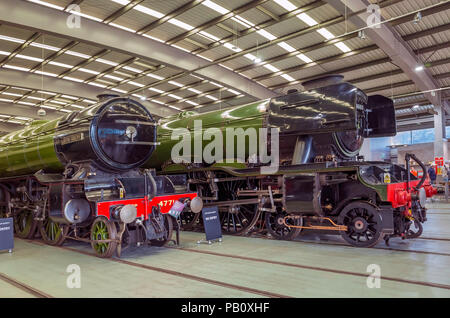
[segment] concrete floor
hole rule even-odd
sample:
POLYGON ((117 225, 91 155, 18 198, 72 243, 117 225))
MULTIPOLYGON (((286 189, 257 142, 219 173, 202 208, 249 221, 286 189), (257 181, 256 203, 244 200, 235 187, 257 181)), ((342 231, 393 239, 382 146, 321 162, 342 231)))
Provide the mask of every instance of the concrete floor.
POLYGON ((269 297, 450 297, 450 204, 435 202, 429 204, 429 220, 425 225, 423 239, 409 240, 392 239, 389 249, 382 243, 371 249, 359 249, 344 245, 339 236, 307 234, 295 242, 281 241, 259 238, 225 236, 223 242, 209 245, 195 243, 203 237, 203 233, 181 232, 181 248, 142 248, 124 251, 121 262, 93 257, 82 252, 91 252, 89 245, 70 241, 61 248, 15 239, 16 248, 12 254, 0 253, 0 275, 27 286, 8 283, 0 279, 0 297, 36 297, 25 290, 32 288, 53 297, 269 297), (367 288, 367 266, 371 264, 379 264, 382 278, 380 288, 367 288), (66 271, 69 264, 78 264, 81 269, 81 288, 67 288, 66 281, 69 275, 66 271))

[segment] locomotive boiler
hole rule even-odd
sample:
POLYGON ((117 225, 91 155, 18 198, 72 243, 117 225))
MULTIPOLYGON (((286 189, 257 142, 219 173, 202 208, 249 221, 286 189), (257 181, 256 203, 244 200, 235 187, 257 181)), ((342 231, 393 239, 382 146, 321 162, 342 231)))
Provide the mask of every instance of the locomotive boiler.
MULTIPOLYGON (((423 179, 419 180, 402 167, 384 162, 366 162, 358 155, 365 138, 392 136, 396 134, 395 112, 392 100, 380 95, 368 96, 358 88, 343 81, 341 76, 332 76, 304 83, 305 91, 290 91, 285 95, 249 104, 236 106, 200 114, 189 111, 161 120, 158 130, 158 139, 161 143, 144 166, 159 169, 161 175, 185 173, 190 188, 199 193, 208 206, 213 205, 219 207, 223 232, 231 234, 246 234, 253 230, 264 228, 271 236, 281 239, 293 239, 303 230, 324 230, 340 233, 345 240, 354 246, 371 247, 383 238, 387 241, 392 236, 411 238, 420 235, 421 225, 426 219, 425 198, 433 195, 435 191, 430 184, 425 170, 423 179), (179 135, 191 135, 186 139, 191 148, 211 149, 211 138, 197 139, 207 133, 210 128, 216 129, 215 140, 220 139, 223 149, 215 149, 215 153, 222 153, 224 159, 206 162, 193 151, 182 154, 183 160, 174 160, 173 150, 180 141, 179 135), (261 168, 269 164, 257 159, 262 146, 267 146, 267 153, 278 153, 280 165, 272 173, 262 173, 261 168), (265 128, 268 134, 266 140, 257 135, 257 140, 251 140, 251 130, 257 131, 265 128), (244 146, 236 147, 237 139, 245 140, 244 146), (235 135, 227 134, 228 129, 235 129, 235 135), (234 151, 230 152, 230 144, 234 151)), ((183 217, 184 228, 190 228, 200 222, 199 215, 186 213, 183 217)))
POLYGON ((89 242, 99 257, 111 257, 115 251, 119 254, 126 245, 146 243, 161 246, 171 240, 173 225, 172 215, 177 216, 182 210, 190 208, 199 213, 202 203, 196 193, 186 190, 184 176, 156 176, 154 171, 139 169, 149 158, 157 146, 156 122, 145 107, 133 99, 103 95, 98 103, 78 112, 72 112, 61 118, 50 121, 41 120, 32 122, 27 128, 0 137, 0 216, 13 216, 16 236, 32 240, 38 233, 46 243, 59 246, 67 238, 89 242))

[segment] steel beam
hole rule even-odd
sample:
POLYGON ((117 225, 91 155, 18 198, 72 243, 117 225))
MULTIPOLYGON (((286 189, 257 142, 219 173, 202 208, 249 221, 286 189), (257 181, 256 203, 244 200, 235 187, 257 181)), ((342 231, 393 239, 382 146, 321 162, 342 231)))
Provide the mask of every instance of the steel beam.
POLYGON ((18 130, 22 128, 23 126, 23 125, 11 123, 4 122, 0 122, 0 132, 4 133, 3 134, 18 130))
MULTIPOLYGON (((118 94, 117 92, 101 88, 83 83, 79 83, 67 80, 49 77, 31 73, 0 68, 0 84, 12 86, 28 88, 34 90, 44 90, 56 93, 66 94, 93 100, 97 100, 97 95, 105 93, 118 94)), ((141 102, 153 113, 159 116, 167 116, 176 113, 176 111, 168 107, 151 102, 147 101, 141 102)))
POLYGON ((45 119, 37 114, 38 107, 34 107, 26 106, 10 103, 0 102, 0 113, 3 115, 15 116, 28 117, 34 119, 40 119, 53 120, 66 114, 55 110, 45 109, 46 113, 45 119))
POLYGON ((188 73, 192 72, 198 75, 215 81, 225 86, 232 87, 249 96, 259 99, 274 97, 275 93, 261 85, 221 66, 213 64, 204 59, 166 44, 101 23, 86 19, 82 20, 81 28, 68 28, 66 22, 68 17, 67 13, 25 1, 5 0, 0 0, 0 22, 6 24, 28 29, 86 43, 144 59, 150 60, 183 70, 188 73))
MULTIPOLYGON (((386 23, 381 24, 373 28, 368 28, 367 21, 370 21, 371 11, 367 12, 367 7, 371 4, 366 0, 355 0, 349 1, 339 0, 325 0, 344 16, 348 15, 348 20, 358 28, 364 28, 367 35, 374 43, 388 55, 397 66, 401 68, 406 75, 410 78, 419 89, 423 91, 436 89, 440 86, 434 79, 428 69, 416 73, 415 68, 422 63, 408 45, 395 30, 395 29, 386 23), (356 15, 347 14, 349 8, 352 12, 363 12, 356 15)), ((441 102, 439 94, 426 94, 427 99, 435 106, 440 106, 441 102)))

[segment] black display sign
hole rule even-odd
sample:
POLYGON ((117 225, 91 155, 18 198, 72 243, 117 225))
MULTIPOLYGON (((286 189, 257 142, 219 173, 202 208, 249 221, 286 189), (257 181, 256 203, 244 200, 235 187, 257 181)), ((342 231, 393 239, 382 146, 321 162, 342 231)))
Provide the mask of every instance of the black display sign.
POLYGON ((218 208, 217 206, 213 207, 209 207, 203 208, 202 213, 204 228, 206 236, 206 240, 209 241, 217 240, 222 238, 221 224, 220 223, 218 208))
POLYGON ((11 251, 14 247, 14 242, 13 233, 14 229, 13 222, 13 218, 0 218, 0 250, 6 250, 11 251))

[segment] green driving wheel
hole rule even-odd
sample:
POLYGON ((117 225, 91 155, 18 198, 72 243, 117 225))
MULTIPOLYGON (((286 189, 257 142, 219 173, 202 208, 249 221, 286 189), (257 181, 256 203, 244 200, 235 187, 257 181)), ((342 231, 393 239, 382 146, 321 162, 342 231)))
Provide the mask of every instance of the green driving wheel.
POLYGON ((37 225, 37 221, 35 221, 32 211, 23 209, 14 214, 14 225, 15 233, 19 238, 28 239, 33 238, 36 231, 37 225))
POLYGON ((117 241, 101 242, 97 242, 104 240, 117 240, 117 230, 115 224, 105 217, 101 216, 96 218, 92 225, 91 230, 91 245, 98 257, 107 258, 112 256, 117 247, 117 241))
POLYGON ((68 226, 60 224, 51 220, 52 219, 48 218, 46 220, 40 223, 40 233, 42 238, 45 242, 50 245, 58 246, 62 245, 64 241, 68 231, 68 226))

